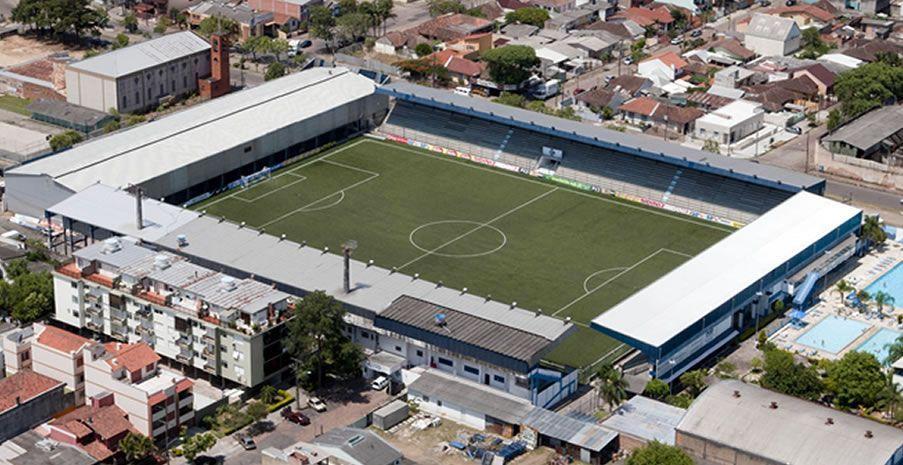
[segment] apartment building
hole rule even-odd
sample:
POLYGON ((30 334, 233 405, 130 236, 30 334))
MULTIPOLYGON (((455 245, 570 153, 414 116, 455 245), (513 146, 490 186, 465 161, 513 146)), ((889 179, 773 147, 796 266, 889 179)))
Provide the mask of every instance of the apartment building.
POLYGON ((73 252, 74 260, 56 269, 54 273, 55 316, 57 320, 77 328, 85 328, 122 342, 147 344, 169 364, 195 376, 206 378, 217 384, 233 384, 251 387, 279 374, 289 365, 282 350, 281 340, 285 327, 281 324, 289 315, 289 295, 257 281, 237 278, 199 266, 178 255, 151 250, 125 238, 110 238, 73 252))
POLYGON ((129 344, 118 342, 112 342, 105 344, 95 343, 85 353, 85 393, 91 404, 96 406, 115 405, 127 415, 129 421, 137 431, 157 441, 167 441, 178 436, 181 427, 193 425, 194 415, 192 381, 173 371, 163 369, 157 365, 161 359, 150 346, 144 343, 129 344))
POLYGON ((73 393, 75 405, 83 405, 85 401, 84 351, 93 341, 61 329, 36 322, 33 326, 19 329, 8 334, 4 341, 4 357, 8 362, 12 373, 25 368, 30 368, 35 372, 65 384, 68 391, 73 393))

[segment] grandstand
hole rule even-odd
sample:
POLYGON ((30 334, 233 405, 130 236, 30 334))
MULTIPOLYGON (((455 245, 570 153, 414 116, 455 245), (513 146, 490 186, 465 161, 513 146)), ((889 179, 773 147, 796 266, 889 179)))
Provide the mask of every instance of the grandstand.
POLYGON ((395 105, 379 132, 413 144, 433 146, 480 158, 485 163, 527 174, 539 175, 562 182, 571 181, 588 186, 594 190, 736 226, 747 224, 799 191, 804 190, 820 193, 824 185, 821 179, 698 151, 672 144, 657 145, 649 138, 632 136, 484 101, 405 83, 396 83, 378 90, 396 97, 395 105), (552 169, 540 169, 544 146, 564 152, 563 160, 552 169))

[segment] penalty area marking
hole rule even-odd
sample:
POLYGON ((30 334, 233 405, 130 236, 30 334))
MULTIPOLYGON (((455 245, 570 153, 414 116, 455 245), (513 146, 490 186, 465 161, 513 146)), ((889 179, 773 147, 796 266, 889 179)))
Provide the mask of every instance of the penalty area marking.
POLYGON ((487 223, 481 223, 476 221, 466 220, 442 220, 424 224, 414 229, 409 235, 409 241, 414 247, 423 252, 438 256, 449 258, 472 258, 484 256, 494 253, 503 248, 507 243, 508 239, 505 233, 498 228, 487 223), (485 227, 495 231, 501 238, 501 243, 493 249, 482 252, 466 254, 445 253, 435 252, 439 249, 430 249, 420 246, 416 241, 414 237, 417 232, 425 228, 443 224, 468 224, 476 226, 475 230, 485 227))
POLYGON ((610 268, 597 271, 587 276, 583 283, 584 292, 591 292, 589 286, 589 281, 593 278, 601 274, 616 271, 621 271, 626 269, 626 267, 613 267, 615 268, 610 268))

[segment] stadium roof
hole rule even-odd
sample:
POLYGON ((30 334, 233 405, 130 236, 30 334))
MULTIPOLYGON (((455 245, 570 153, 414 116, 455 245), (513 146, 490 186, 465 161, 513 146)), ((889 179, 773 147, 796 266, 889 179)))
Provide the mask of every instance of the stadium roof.
POLYGON ((167 35, 92 57, 69 65, 68 68, 109 77, 116 78, 128 75, 200 52, 210 49, 210 45, 207 41, 190 31, 184 31, 167 35))
POLYGON ((865 465, 883 465, 894 462, 895 452, 898 459, 903 448, 903 431, 884 424, 793 397, 777 393, 735 380, 720 382, 708 388, 694 401, 678 427, 677 431, 715 442, 721 447, 739 450, 764 458, 763 462, 799 465, 850 464, 865 465), (777 408, 770 408, 775 401, 777 408), (867 437, 867 431, 871 432, 872 437, 867 437))
POLYGON ((480 118, 494 120, 502 124, 515 124, 558 137, 568 138, 581 142, 660 161, 669 162, 744 180, 757 182, 790 191, 815 188, 824 184, 822 179, 781 168, 723 156, 671 143, 657 138, 620 132, 492 102, 482 98, 459 95, 451 91, 426 87, 403 81, 397 81, 381 87, 376 91, 398 98, 408 99, 418 103, 470 114, 480 118))
POLYGON ((699 321, 759 280, 861 212, 856 208, 806 192, 800 192, 733 234, 722 240, 646 287, 595 318, 591 325, 608 333, 617 333, 649 347, 660 347, 686 329, 699 321))
POLYGON ((341 256, 279 238, 254 229, 157 201, 145 199, 143 205, 145 228, 138 230, 135 223, 135 198, 125 191, 97 184, 47 209, 48 212, 123 235, 131 236, 199 260, 199 265, 224 271, 237 276, 254 275, 257 280, 281 284, 286 292, 293 293, 289 288, 307 291, 324 290, 346 304, 379 314, 404 294, 542 337, 551 343, 559 340, 573 330, 574 326, 561 320, 450 288, 374 265, 351 260, 352 291, 346 294, 343 289, 343 261, 341 256), (184 236, 188 244, 180 247, 179 236, 184 236))
POLYGON ((314 68, 216 99, 157 120, 79 145, 59 154, 28 163, 7 172, 13 174, 48 175, 62 185, 76 192, 98 182, 117 187, 140 184, 227 150, 246 144, 276 130, 374 93, 373 81, 342 68, 314 68))

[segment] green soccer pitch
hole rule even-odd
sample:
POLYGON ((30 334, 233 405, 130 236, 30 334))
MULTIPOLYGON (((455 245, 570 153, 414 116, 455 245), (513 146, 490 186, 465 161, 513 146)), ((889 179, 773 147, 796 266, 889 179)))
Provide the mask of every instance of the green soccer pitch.
POLYGON ((628 348, 588 327, 591 319, 729 234, 731 228, 600 195, 585 192, 395 143, 360 138, 289 166, 250 187, 232 190, 193 207, 278 235, 319 248, 327 247, 337 252, 348 238, 359 242, 353 257, 408 274, 420 273, 420 277, 504 302, 517 302, 518 306, 561 318, 570 317, 579 329, 547 357, 549 361, 584 368, 623 353, 628 348))

